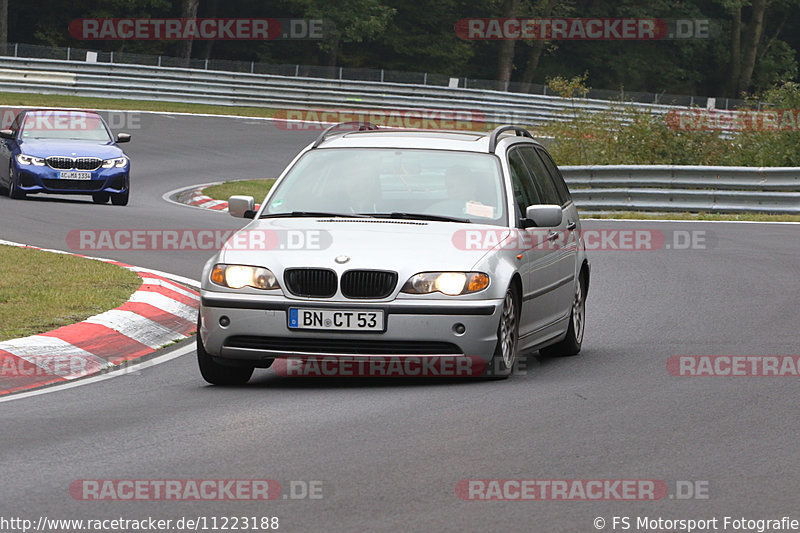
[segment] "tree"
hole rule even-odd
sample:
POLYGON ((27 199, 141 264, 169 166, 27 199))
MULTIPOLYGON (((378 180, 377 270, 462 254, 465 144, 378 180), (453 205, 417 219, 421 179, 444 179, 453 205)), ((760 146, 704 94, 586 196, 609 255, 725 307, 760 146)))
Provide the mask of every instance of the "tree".
POLYGON ((338 64, 342 43, 360 43, 374 38, 386 29, 396 10, 386 5, 380 0, 341 0, 334 2, 327 0, 297 0, 296 4, 301 6, 304 16, 313 19, 321 19, 325 25, 324 37, 319 46, 326 55, 325 66, 334 66, 338 64))
MULTIPOLYGON (((497 77, 499 90, 506 90, 512 74, 514 59, 514 55, 516 40, 512 39, 506 39, 501 42, 498 58, 498 64, 497 77)), ((502 18, 515 18, 519 13, 520 0, 504 0, 501 15, 502 18)))
POLYGON ((5 55, 7 52, 8 30, 8 0, 0 0, 0 55, 5 55))
MULTIPOLYGON (((177 54, 179 58, 183 59, 186 66, 188 66, 191 58, 193 39, 190 38, 179 41, 177 45, 177 54)), ((197 16, 197 12, 199 4, 199 0, 182 0, 181 17, 185 19, 195 19, 197 16)))
POLYGON ((766 53, 775 43, 782 31, 792 8, 800 4, 797 0, 718 0, 724 6, 730 17, 730 38, 729 73, 723 91, 730 96, 740 96, 753 88, 754 72, 758 65, 759 60, 763 59, 766 53), (773 34, 765 41, 764 34, 770 17, 780 20, 773 34))
MULTIPOLYGON (((537 39, 532 42, 529 47, 528 55, 523 73, 520 81, 523 85, 522 92, 530 92, 530 87, 539 65, 541 57, 545 49, 546 43, 545 39, 537 39)), ((552 16, 558 3, 562 6, 566 3, 562 0, 543 0, 532 8, 531 15, 536 17, 547 18, 552 16)))

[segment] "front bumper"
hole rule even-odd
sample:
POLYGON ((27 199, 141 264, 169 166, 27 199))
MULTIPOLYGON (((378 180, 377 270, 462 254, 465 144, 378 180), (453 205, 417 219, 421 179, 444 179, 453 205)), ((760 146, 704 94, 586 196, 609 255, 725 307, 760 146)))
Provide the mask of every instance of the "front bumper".
POLYGON ((125 192, 129 186, 129 166, 125 168, 114 168, 108 169, 100 168, 91 172, 92 178, 88 180, 60 179, 60 171, 47 166, 40 167, 16 165, 16 172, 18 176, 19 189, 29 194, 40 193, 73 194, 89 194, 103 192, 114 194, 125 192))
POLYGON ((343 357, 457 357, 461 356, 478 357, 487 363, 491 360, 496 346, 496 334, 502 308, 502 300, 398 300, 376 303, 361 302, 299 301, 279 297, 265 298, 203 290, 201 294, 201 326, 198 332, 206 350, 210 355, 227 360, 260 364, 276 358, 303 358, 324 356, 343 357), (314 331, 289 329, 287 316, 289 307, 305 307, 356 310, 384 310, 385 332, 314 331), (460 334, 455 331, 456 324, 464 325, 464 332, 460 334), (224 316, 230 321, 226 327, 219 324, 224 316))

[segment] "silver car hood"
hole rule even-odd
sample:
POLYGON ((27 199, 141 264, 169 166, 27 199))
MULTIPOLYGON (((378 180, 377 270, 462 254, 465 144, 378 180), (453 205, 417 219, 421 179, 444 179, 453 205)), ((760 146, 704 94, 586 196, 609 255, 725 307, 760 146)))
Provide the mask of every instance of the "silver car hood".
POLYGON ((375 269, 396 271, 402 275, 425 271, 472 270, 489 251, 483 247, 468 248, 462 244, 464 231, 490 232, 495 235, 503 236, 510 230, 498 226, 447 222, 375 219, 313 218, 274 218, 254 221, 231 238, 218 256, 221 263, 242 264, 267 267, 278 274, 286 268, 297 267, 329 268, 340 272, 351 269, 375 269))

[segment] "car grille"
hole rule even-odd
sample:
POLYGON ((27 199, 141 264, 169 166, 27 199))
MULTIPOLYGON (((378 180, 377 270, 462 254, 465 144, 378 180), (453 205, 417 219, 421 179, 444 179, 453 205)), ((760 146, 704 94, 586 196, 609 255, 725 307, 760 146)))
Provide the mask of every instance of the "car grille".
POLYGON ((60 156, 52 156, 45 159, 47 163, 51 168, 61 170, 70 170, 72 169, 93 171, 100 167, 102 160, 94 157, 78 157, 76 158, 60 156))
POLYGON ((284 280, 286 288, 294 295, 304 297, 309 297, 328 298, 335 295, 337 288, 337 277, 334 271, 326 269, 300 268, 288 269, 284 272, 284 280))
POLYGON ((105 182, 104 180, 81 180, 59 179, 42 179, 43 185, 48 188, 52 189, 67 190, 78 190, 93 191, 101 189, 105 182))
POLYGON ((225 347, 282 352, 296 352, 324 355, 328 354, 378 355, 463 355, 462 351, 454 344, 446 342, 426 341, 397 341, 370 339, 363 338, 354 340, 330 338, 319 339, 315 338, 291 338, 260 336, 232 336, 225 340, 225 347))
POLYGON ((392 294, 397 283, 397 273, 393 272, 372 270, 351 270, 344 273, 341 280, 341 289, 342 293, 345 297, 354 299, 361 298, 385 298, 392 294))

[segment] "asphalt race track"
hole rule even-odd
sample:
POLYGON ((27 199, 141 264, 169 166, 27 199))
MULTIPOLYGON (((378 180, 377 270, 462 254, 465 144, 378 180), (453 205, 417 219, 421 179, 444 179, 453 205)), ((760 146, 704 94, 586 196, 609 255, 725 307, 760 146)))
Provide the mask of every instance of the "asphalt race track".
MULTIPOLYGON (((208 387, 198 373, 194 352, 140 372, 52 393, 0 403, 0 516, 54 519, 280 517, 280 531, 302 532, 415 531, 476 531, 591 532, 599 516, 611 532, 614 517, 638 518, 705 519, 729 517, 759 519, 798 515, 800 448, 797 444, 797 377, 676 377, 667 372, 667 359, 679 355, 800 355, 797 303, 800 290, 799 225, 710 223, 606 222, 586 222, 588 229, 655 229, 671 236, 675 230, 701 232, 706 239, 706 249, 639 251, 595 250, 583 353, 570 358, 529 357, 526 372, 498 382, 422 379, 292 379, 259 369, 246 387, 208 387), (291 481, 322 482, 322 498, 263 502, 231 501, 83 501, 70 496, 69 484, 81 479, 272 479, 280 481, 286 494, 291 481), (455 494, 458 481, 468 479, 607 480, 661 480, 670 494, 656 501, 463 501, 455 494), (705 497, 684 499, 688 480, 705 497)), ((0 197, 0 238, 50 248, 67 249, 66 236, 73 229, 232 229, 244 224, 226 215, 166 203, 161 195, 178 187, 229 179, 275 176, 316 132, 287 131, 261 120, 145 114, 126 151, 134 163, 130 206, 93 205, 88 197, 34 197, 23 202, 0 197)), ((197 279, 209 251, 105 251, 97 255, 197 279)))

